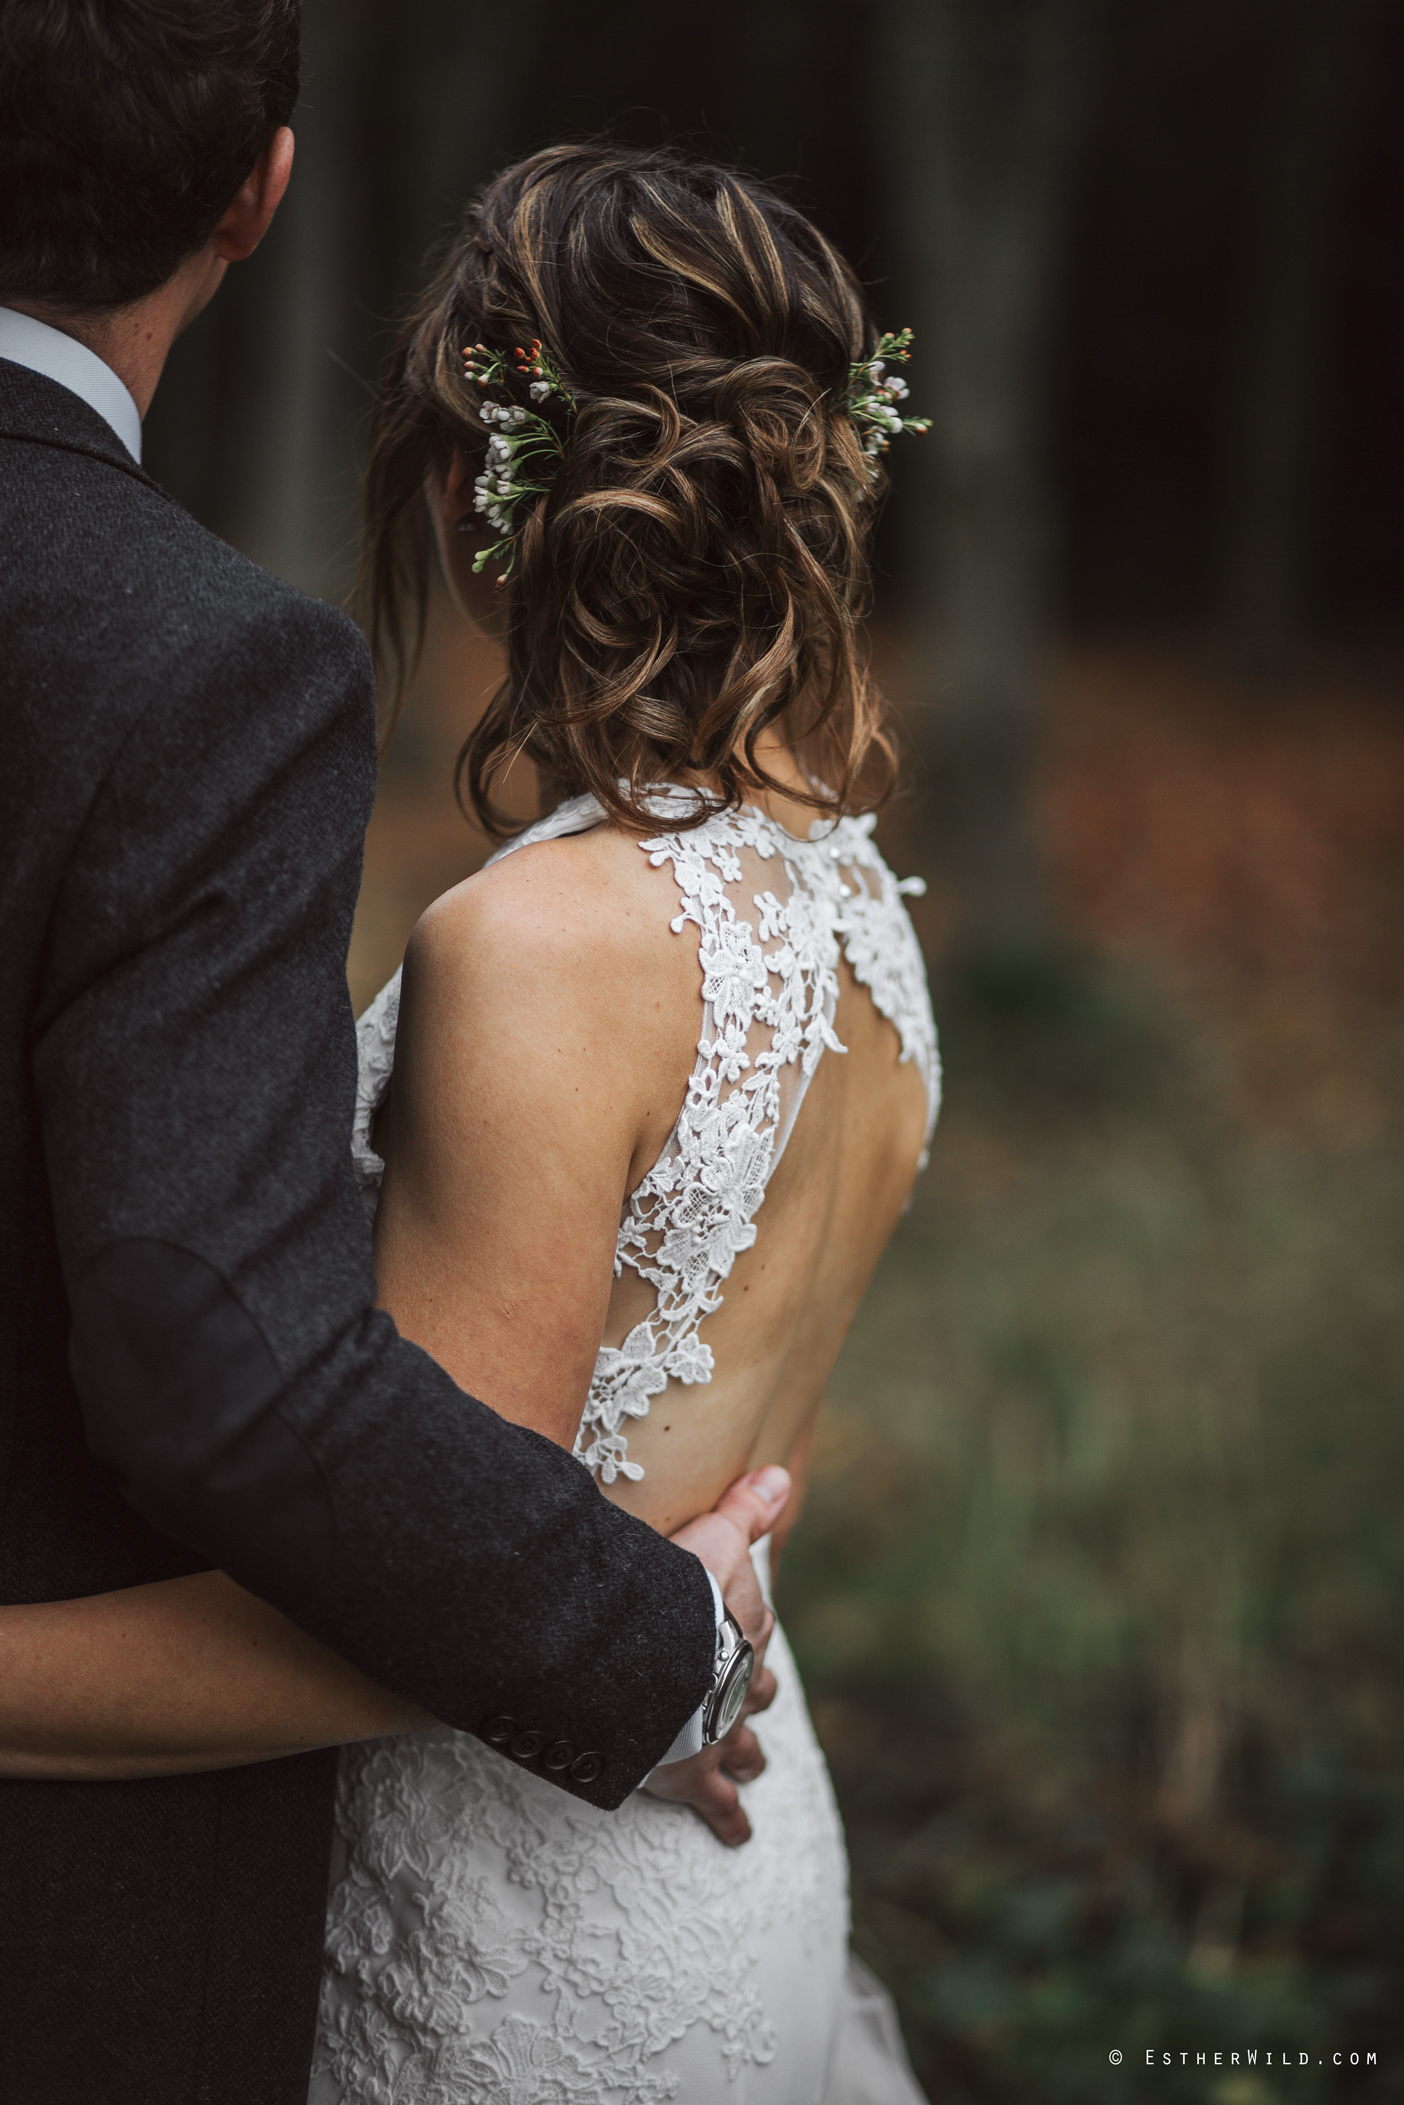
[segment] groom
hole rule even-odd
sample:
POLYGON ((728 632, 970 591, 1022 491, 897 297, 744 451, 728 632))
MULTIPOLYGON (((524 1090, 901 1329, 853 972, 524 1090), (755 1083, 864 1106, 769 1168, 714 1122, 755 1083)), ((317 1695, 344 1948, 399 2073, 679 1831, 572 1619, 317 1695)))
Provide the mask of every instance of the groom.
MULTIPOLYGON (((0 891, 0 1603, 70 1598, 219 1565, 381 1682, 544 1773, 580 1797, 613 1809, 664 1755, 694 1750, 719 1661, 717 1593, 700 1561, 604 1502, 578 1462, 467 1397, 375 1307, 370 1248, 348 1157, 355 1052, 343 968, 374 777, 373 697, 366 652, 350 622, 246 562, 187 517, 140 468, 141 422, 171 343, 266 230, 290 174, 299 35, 295 0, 5 0, 0 37, 0 891)), ((0 2097, 80 2105, 304 2105, 325 1897, 334 1755, 325 1752, 232 1771, 116 1785, 0 1781, 0 2097)), ((765 1619, 744 1550, 776 1510, 747 1480, 683 1536, 718 1573, 749 1636, 765 1619)), ((712 1749, 668 1773, 721 1831, 739 1816, 712 1749)))

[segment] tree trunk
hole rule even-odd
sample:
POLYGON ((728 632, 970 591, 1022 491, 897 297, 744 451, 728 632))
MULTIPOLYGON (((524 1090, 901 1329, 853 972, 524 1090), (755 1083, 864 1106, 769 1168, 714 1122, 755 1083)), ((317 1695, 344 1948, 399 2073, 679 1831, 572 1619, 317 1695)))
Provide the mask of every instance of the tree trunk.
POLYGON ((1273 17, 1274 73, 1258 147, 1249 225, 1249 252, 1230 415, 1230 460, 1221 589, 1225 625, 1236 652, 1251 665, 1268 670, 1284 657, 1301 626, 1310 473, 1329 262, 1329 204, 1349 95, 1352 56, 1361 18, 1360 0, 1293 0, 1273 17))
POLYGON ((890 127, 895 116, 894 158, 916 291, 913 408, 934 416, 929 460, 902 459, 899 474, 920 476, 921 512, 917 525, 920 718, 941 857, 948 865, 968 939, 1020 932, 1043 917, 1041 870, 1029 813, 1030 749, 1035 733, 1047 620, 1047 502, 1042 454, 1050 297, 1060 256, 1078 97, 1093 0, 891 0, 890 127))
POLYGON ((304 15, 304 91, 293 119, 297 148, 290 191, 256 256, 233 268, 210 307, 174 349, 148 422, 147 453, 153 470, 207 526, 259 561, 313 593, 339 600, 349 583, 354 561, 358 420, 366 401, 365 385, 356 379, 364 332, 366 199, 374 177, 356 132, 357 86, 367 60, 369 0, 307 0, 304 15))
POLYGON ((149 426, 149 456, 155 472, 203 521, 250 555, 311 592, 339 600, 353 575, 359 515, 359 467, 365 419, 393 322, 422 283, 424 251, 437 231, 457 220, 465 195, 507 149, 509 127, 530 87, 540 11, 514 10, 503 18, 466 13, 456 0, 427 0, 408 11, 389 0, 304 0, 304 92, 294 119, 298 151, 290 190, 258 255, 234 269, 211 307, 174 351, 149 426))
POLYGON ((355 122, 359 81, 366 65, 371 19, 365 0, 305 0, 303 33, 305 86, 296 119, 297 151, 294 177, 267 243, 269 253, 260 284, 267 358, 264 383, 246 433, 240 489, 232 502, 232 537, 257 560, 309 591, 335 600, 345 593, 354 569, 358 420, 366 395, 356 376, 361 346, 364 242, 360 239, 370 183, 355 122))

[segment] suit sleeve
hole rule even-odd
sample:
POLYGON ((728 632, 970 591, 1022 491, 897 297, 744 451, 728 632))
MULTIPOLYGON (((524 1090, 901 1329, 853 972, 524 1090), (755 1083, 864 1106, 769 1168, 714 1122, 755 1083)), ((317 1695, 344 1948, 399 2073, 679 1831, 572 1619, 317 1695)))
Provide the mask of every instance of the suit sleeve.
POLYGON ((85 820, 56 908, 34 1055, 55 1213, 72 1309, 71 1359, 91 1448, 147 1520, 279 1607, 375 1678, 599 1805, 616 1806, 661 1755, 707 1688, 715 1642, 711 1590, 701 1565, 607 1503, 575 1459, 468 1397, 375 1306, 370 1242, 348 1158, 356 1057, 344 968, 374 774, 373 703, 363 644, 343 617, 289 595, 213 645, 195 638, 128 735, 85 820))

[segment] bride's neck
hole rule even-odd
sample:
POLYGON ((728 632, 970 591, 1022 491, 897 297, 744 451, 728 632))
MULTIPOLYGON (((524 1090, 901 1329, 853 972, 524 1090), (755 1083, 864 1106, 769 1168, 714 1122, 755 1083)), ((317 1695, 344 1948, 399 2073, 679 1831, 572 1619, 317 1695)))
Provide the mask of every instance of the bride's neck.
MULTIPOLYGON (((806 832, 815 815, 813 805, 805 800, 813 795, 812 781, 791 745, 779 731, 773 729, 765 732, 756 740, 755 757, 761 770, 778 787, 774 789, 754 789, 746 795, 745 801, 759 808, 788 831, 806 832)), ((700 773, 690 778, 689 785, 716 792, 721 787, 714 776, 700 773)))

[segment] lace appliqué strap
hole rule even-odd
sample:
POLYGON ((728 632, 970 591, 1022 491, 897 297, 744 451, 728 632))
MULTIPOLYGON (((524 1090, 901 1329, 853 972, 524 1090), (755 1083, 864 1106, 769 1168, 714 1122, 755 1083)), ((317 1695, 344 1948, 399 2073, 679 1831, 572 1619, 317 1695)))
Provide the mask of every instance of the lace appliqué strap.
POLYGON ((372 1122, 388 1090, 393 1069, 403 971, 398 969, 357 1021, 358 1076, 351 1146, 353 1165, 367 1213, 374 1222, 385 1164, 370 1142, 372 1122))
POLYGON ((822 1052, 844 1050, 833 1029, 841 939, 854 972, 901 1035, 902 1056, 921 1065, 932 1120, 938 1091, 935 1040, 922 960, 895 881, 871 843, 871 818, 814 827, 816 838, 800 843, 757 810, 715 814, 695 831, 656 836, 639 844, 655 866, 671 863, 683 902, 672 931, 697 926, 705 1021, 682 1112, 660 1159, 625 1205, 616 1252, 616 1277, 626 1263, 655 1288, 656 1305, 619 1346, 601 1348, 574 1450, 606 1482, 644 1474, 627 1456, 627 1421, 644 1417, 670 1381, 709 1383, 715 1362, 699 1326, 721 1306, 720 1287, 757 1233, 754 1219, 822 1052), (775 886, 753 892, 754 920, 740 916, 732 896, 753 856, 775 866, 775 886))
POLYGON ((843 903, 836 925, 847 961, 857 981, 867 987, 879 1012, 898 1029, 901 1061, 915 1064, 924 1081, 927 1100, 927 1122, 920 1168, 924 1168, 940 1104, 941 1074, 937 1036, 923 955, 902 900, 926 893, 922 878, 896 879, 874 843, 875 815, 840 820, 827 847, 828 855, 850 881, 839 885, 843 903))

